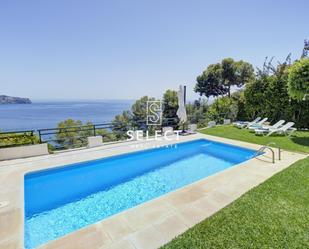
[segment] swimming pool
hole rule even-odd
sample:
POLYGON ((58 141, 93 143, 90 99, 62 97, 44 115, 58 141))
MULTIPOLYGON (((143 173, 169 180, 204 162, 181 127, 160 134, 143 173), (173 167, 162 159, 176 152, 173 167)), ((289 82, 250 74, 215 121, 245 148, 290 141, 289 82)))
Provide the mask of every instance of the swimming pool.
POLYGON ((67 234, 85 226, 89 225, 115 214, 157 197, 245 161, 254 157, 256 151, 204 139, 200 139, 189 142, 181 143, 173 146, 147 150, 69 165, 62 167, 25 174, 24 185, 25 209, 25 248, 30 249, 67 234))

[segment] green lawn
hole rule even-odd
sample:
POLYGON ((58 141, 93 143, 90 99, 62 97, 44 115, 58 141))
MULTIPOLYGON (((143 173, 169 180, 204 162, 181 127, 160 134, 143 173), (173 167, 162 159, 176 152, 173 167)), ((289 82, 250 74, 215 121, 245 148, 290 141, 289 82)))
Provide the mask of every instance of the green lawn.
MULTIPOLYGON (((163 247, 165 249, 179 249, 186 248, 190 249, 201 248, 205 249, 220 248, 224 249, 229 248, 239 248, 243 249, 252 248, 309 248, 309 158, 299 161, 287 169, 277 174, 259 186, 254 188, 234 202, 214 215, 195 226, 163 247)), ((256 136, 245 129, 239 129, 232 126, 217 126, 217 127, 206 129, 201 131, 202 133, 217 136, 264 145, 274 142, 283 149, 299 152, 309 153, 309 132, 300 131, 296 132, 291 137, 279 136, 256 136)))
MULTIPOLYGON (((218 127, 209 128, 199 131, 205 134, 228 138, 257 144, 266 145, 271 142, 274 142, 283 149, 299 152, 305 153, 309 153, 309 131, 300 131, 294 132, 291 137, 275 135, 273 136, 257 136, 253 133, 250 133, 248 129, 239 129, 235 127, 231 126, 216 126, 218 127)), ((277 147, 272 145, 270 146, 277 147)))
MULTIPOLYGON (((287 169, 277 174, 262 184, 252 189, 237 200, 214 215, 195 226, 163 247, 165 249, 195 249, 197 248, 214 249, 243 248, 241 249, 254 248, 258 249, 265 248, 284 248, 288 249, 297 248, 309 248, 309 158, 299 161, 287 169)), ((292 142, 286 142, 289 140, 278 140, 290 147, 292 142)), ((229 134, 222 128, 215 128, 223 134, 229 134)), ((245 138, 249 136, 241 132, 243 140, 253 142, 245 138)), ((262 141, 267 142, 262 137, 262 141)), ((233 136, 230 133, 228 137, 233 136)))

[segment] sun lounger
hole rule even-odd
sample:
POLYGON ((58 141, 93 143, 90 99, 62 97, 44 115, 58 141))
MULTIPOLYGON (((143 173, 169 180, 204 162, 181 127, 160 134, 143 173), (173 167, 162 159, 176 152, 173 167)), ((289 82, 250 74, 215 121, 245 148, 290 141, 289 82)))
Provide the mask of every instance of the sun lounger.
MULTIPOLYGON (((273 134, 290 134, 292 133, 297 129, 292 127, 294 124, 294 122, 289 122, 287 123, 281 127, 276 129, 272 129, 268 130, 266 134, 268 135, 266 136, 269 136, 273 134)), ((261 130, 257 129, 256 132, 256 134, 265 134, 265 132, 261 130)))
POLYGON ((281 127, 277 129, 271 131, 266 135, 269 136, 274 133, 279 134, 286 134, 291 133, 289 134, 293 133, 296 129, 291 127, 294 125, 294 122, 288 122, 288 123, 281 127))
MULTIPOLYGON (((253 122, 246 123, 242 123, 241 125, 241 123, 236 126, 239 128, 244 128, 249 127, 253 125, 255 125, 259 123, 261 119, 259 116, 258 118, 252 121, 253 122)), ((264 122, 264 118, 262 121, 264 122)))
POLYGON ((274 130, 279 128, 282 127, 282 126, 285 122, 285 120, 281 120, 279 121, 273 125, 271 126, 263 126, 259 128, 254 129, 254 130, 257 135, 261 135, 269 133, 272 130, 274 130))
POLYGON ((196 134, 197 126, 196 124, 189 124, 188 126, 188 130, 185 131, 180 134, 181 135, 187 135, 196 134))
POLYGON ((261 117, 257 117, 257 118, 250 122, 248 121, 238 121, 233 123, 233 125, 239 128, 242 128, 247 126, 247 125, 255 123, 261 120, 261 117))
POLYGON ((247 126, 248 129, 254 130, 258 128, 262 128, 263 124, 269 119, 267 118, 262 119, 261 121, 248 125, 247 126))

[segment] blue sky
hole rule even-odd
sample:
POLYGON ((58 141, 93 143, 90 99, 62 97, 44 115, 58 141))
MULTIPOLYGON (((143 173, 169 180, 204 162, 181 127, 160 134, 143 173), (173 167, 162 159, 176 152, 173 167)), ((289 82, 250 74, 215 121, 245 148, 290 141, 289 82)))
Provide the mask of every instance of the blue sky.
POLYGON ((245 60, 256 66, 261 66, 266 56, 275 56, 275 61, 282 60, 291 52, 293 60, 300 56, 305 38, 309 39, 308 18, 309 1, 305 0, 258 1, 222 0, 215 1, 197 0, 188 1, 182 0, 158 0, 154 1, 120 0, 109 1, 105 0, 47 0, 43 1, 23 0, 0 1, 0 93, 16 96, 26 96, 37 99, 134 99, 144 95, 159 97, 167 89, 177 89, 179 84, 187 84, 189 100, 199 96, 193 92, 196 77, 211 63, 215 63, 226 57, 245 60))

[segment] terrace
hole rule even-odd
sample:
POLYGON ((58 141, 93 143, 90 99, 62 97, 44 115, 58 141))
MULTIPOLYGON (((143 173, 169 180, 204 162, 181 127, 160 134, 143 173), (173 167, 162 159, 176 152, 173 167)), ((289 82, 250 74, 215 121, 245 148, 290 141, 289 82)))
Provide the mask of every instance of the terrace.
MULTIPOLYGON (((185 233, 165 247, 170 248, 188 248, 192 245, 200 246, 208 244, 224 248, 221 243, 227 245, 235 235, 239 239, 234 243, 252 243, 250 239, 245 240, 244 233, 238 233, 238 229, 244 229, 251 226, 253 233, 256 228, 253 221, 254 215, 253 209, 259 214, 269 209, 266 216, 269 219, 259 223, 268 229, 267 224, 272 227, 272 217, 276 220, 275 211, 279 204, 274 198, 281 198, 287 194, 279 191, 285 186, 278 186, 278 182, 282 177, 284 183, 294 175, 301 177, 297 170, 305 171, 308 159, 289 169, 285 169, 299 160, 307 157, 308 145, 298 141, 307 141, 307 132, 296 133, 294 137, 257 137, 245 130, 241 130, 228 126, 219 126, 212 128, 207 128, 194 135, 186 136, 180 136, 178 141, 136 141, 107 144, 92 148, 27 158, 4 161, 0 162, 0 179, 1 185, 0 200, 5 200, 0 208, 0 248, 24 248, 24 173, 98 159, 159 146, 196 140, 201 138, 257 150, 264 144, 269 143, 268 139, 275 140, 276 146, 283 148, 279 161, 277 148, 273 148, 276 154, 275 163, 272 163, 271 152, 258 156, 235 166, 190 184, 98 222, 75 231, 39 247, 40 248, 123 248, 157 248, 167 243, 180 234, 185 233), (267 206, 257 204, 269 195, 261 195, 267 190, 267 186, 274 186, 279 192, 276 196, 270 195, 271 200, 267 206), (250 221, 240 224, 232 225, 243 213, 250 221), (209 231, 220 231, 225 227, 229 227, 223 231, 227 236, 223 240, 219 233, 213 233, 209 231), (283 170, 280 175, 273 176, 283 170)), ((300 213, 287 208, 281 207, 288 216, 291 211, 296 219, 300 218, 300 213)), ((293 191, 297 192, 296 180, 290 183, 289 199, 293 191)), ((284 229, 280 224, 276 223, 276 229, 284 229)), ((290 205, 299 203, 293 198, 290 205)), ((262 238, 258 243, 266 243, 267 235, 264 242, 262 238)), ((301 199, 305 192, 299 193, 301 199)))
POLYGON ((0 58, 0 249, 270 249, 309 249, 309 54, 308 17, 309 1, 159 1, 43 1, 0 1, 0 58))

